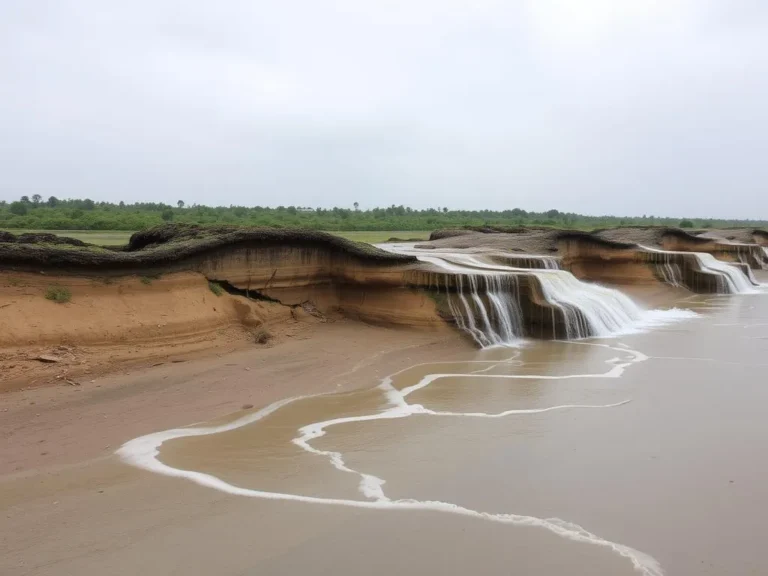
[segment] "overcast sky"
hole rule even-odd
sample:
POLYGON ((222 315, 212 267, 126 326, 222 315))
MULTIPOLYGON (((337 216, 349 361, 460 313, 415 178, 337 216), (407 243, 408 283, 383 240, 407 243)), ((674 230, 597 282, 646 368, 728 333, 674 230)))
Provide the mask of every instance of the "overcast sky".
POLYGON ((757 0, 217 0, 1 0, 0 5, 0 199, 13 200, 26 193, 111 200, 257 205, 350 206, 357 200, 363 208, 396 204, 424 207, 559 210, 595 214, 701 216, 768 218, 768 2, 757 0))

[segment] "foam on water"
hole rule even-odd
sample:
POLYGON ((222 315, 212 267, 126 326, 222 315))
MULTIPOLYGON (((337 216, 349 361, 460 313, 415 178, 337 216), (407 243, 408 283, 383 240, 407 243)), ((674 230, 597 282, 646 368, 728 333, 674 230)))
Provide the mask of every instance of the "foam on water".
MULTIPOLYGON (((577 542, 604 547, 629 560, 635 569, 645 576, 663 576, 659 563, 650 556, 625 545, 602 538, 573 523, 556 518, 541 518, 525 515, 477 511, 448 502, 406 499, 392 500, 384 493, 385 479, 355 470, 347 466, 340 452, 314 448, 310 442, 325 435, 327 428, 341 424, 366 422, 375 420, 405 418, 413 415, 476 418, 501 418, 577 409, 611 409, 626 405, 630 400, 604 405, 562 405, 533 409, 508 410, 497 413, 438 412, 408 403, 406 397, 440 379, 467 375, 452 373, 427 375, 414 385, 398 390, 392 382, 404 370, 385 379, 379 387, 389 402, 389 407, 374 414, 337 418, 311 424, 299 429, 299 434, 292 442, 309 453, 327 458, 330 464, 340 472, 359 475, 359 490, 364 500, 329 498, 287 493, 270 492, 236 486, 210 474, 189 470, 176 469, 158 460, 159 450, 163 443, 173 439, 221 433, 254 423, 299 398, 283 400, 228 424, 212 427, 197 427, 176 429, 147 435, 127 442, 116 452, 123 461, 140 468, 163 475, 181 478, 236 496, 358 508, 409 511, 428 511, 458 515, 503 524, 543 528, 561 537, 577 542)), ((571 343, 575 345, 599 346, 616 351, 619 355, 607 361, 610 369, 604 373, 560 375, 534 374, 497 375, 484 373, 504 363, 519 365, 515 355, 504 361, 475 361, 470 363, 490 365, 472 372, 472 377, 514 380, 527 379, 565 380, 591 378, 619 378, 631 365, 647 360, 647 356, 620 344, 614 346, 592 343, 571 343)))

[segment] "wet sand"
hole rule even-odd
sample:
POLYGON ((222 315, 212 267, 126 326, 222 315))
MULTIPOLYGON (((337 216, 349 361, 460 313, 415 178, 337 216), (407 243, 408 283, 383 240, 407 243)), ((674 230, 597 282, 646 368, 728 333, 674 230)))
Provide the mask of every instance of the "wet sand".
MULTIPOLYGON (((346 356, 390 342, 373 327, 359 346, 327 340, 327 348, 295 370, 277 354, 250 370, 250 376, 281 383, 254 400, 235 394, 250 389, 222 365, 210 366, 209 378, 228 375, 215 385, 193 365, 163 392, 148 384, 146 405, 125 387, 112 387, 108 399, 96 398, 65 410, 49 424, 75 443, 87 436, 88 418, 106 405, 117 414, 157 407, 139 426, 126 416, 120 430, 133 436, 216 417, 204 426, 222 426, 252 414, 253 410, 228 414, 248 400, 258 408, 284 397, 342 387, 343 394, 299 400, 232 431, 166 441, 160 448, 158 462, 175 469, 211 475, 243 491, 243 496, 132 467, 114 456, 38 471, 39 457, 15 457, 20 470, 5 476, 0 485, 3 552, 0 573, 7 574, 454 574, 638 574, 627 555, 635 557, 646 574, 768 574, 761 546, 766 533, 760 513, 768 504, 768 472, 762 457, 768 447, 764 406, 768 398, 768 296, 685 296, 669 291, 667 299, 700 311, 701 317, 637 335, 573 343, 533 342, 519 349, 471 350, 463 340, 418 342, 406 352, 393 349, 358 365, 315 367, 332 352, 346 356), (400 418, 357 419, 391 410, 393 396, 372 388, 385 376, 400 371, 391 384, 415 410, 400 418), (359 492, 360 473, 386 481, 381 488, 394 506, 364 507, 335 502, 374 502, 359 492), (347 420, 325 428, 326 434, 308 441, 313 453, 292 442, 304 426, 340 418, 347 420), (306 502, 249 497, 251 490, 305 497, 306 502), (185 407, 180 395, 197 381, 206 392, 185 407), (327 454, 337 452, 350 471, 339 470, 327 454), (429 374, 450 374, 411 392, 429 374), (478 518, 436 502, 490 514, 478 518), (523 515, 539 522, 510 518, 502 514, 523 515), (428 509, 407 508, 414 500, 428 509), (74 415, 82 422, 65 424, 74 415)), ((62 465, 102 453, 84 439, 87 446, 66 451, 62 465)), ((30 452, 36 429, 28 428, 17 436, 31 438, 20 453, 30 452)), ((651 296, 657 306, 664 298, 658 291, 651 296)), ((18 424, 26 413, 14 412, 18 424)))

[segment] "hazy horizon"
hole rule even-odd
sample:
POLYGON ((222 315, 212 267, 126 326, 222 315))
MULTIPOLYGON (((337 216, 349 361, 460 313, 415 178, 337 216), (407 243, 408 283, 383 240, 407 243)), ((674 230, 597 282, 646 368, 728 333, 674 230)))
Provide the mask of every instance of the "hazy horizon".
POLYGON ((768 220, 766 108, 768 97, 768 5, 753 1, 681 0, 643 3, 602 0, 570 0, 371 2, 344 0, 322 3, 297 0, 277 4, 228 0, 213 5, 195 0, 152 3, 142 0, 114 6, 92 0, 64 0, 54 3, 5 3, 0 8, 0 198, 12 202, 24 194, 110 201, 259 206, 360 207, 403 205, 418 209, 442 206, 458 210, 556 210, 577 214, 768 220))

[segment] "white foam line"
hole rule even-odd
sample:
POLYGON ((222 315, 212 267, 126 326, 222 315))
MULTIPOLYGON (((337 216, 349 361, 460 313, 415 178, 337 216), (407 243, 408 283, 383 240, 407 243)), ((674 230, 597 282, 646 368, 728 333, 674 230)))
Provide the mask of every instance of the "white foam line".
MULTIPOLYGON (((626 404, 628 400, 616 404, 596 406, 578 405, 566 405, 524 410, 512 410, 497 414, 471 413, 442 413, 429 410, 420 405, 410 405, 406 400, 407 396, 440 378, 468 375, 464 374, 427 375, 417 384, 398 391, 393 384, 394 377, 416 367, 432 363, 424 363, 404 369, 385 379, 379 387, 386 395, 392 407, 375 414, 337 418, 304 426, 292 442, 309 453, 326 457, 337 470, 358 475, 360 479, 359 491, 369 500, 352 500, 263 491, 234 486, 210 474, 174 468, 161 462, 158 457, 161 444, 173 439, 214 434, 233 430, 260 420, 284 406, 307 396, 282 400, 254 413, 220 426, 175 429, 142 436, 126 443, 115 453, 124 461, 139 468, 167 476, 187 479, 200 485, 233 495, 272 500, 282 500, 368 509, 442 512, 504 524, 539 527, 573 541, 606 547, 630 561, 636 570, 646 576, 664 576, 657 560, 627 546, 603 539, 574 524, 555 518, 545 519, 524 515, 487 513, 440 501, 390 500, 383 492, 384 479, 351 469, 346 465, 341 452, 320 450, 310 446, 311 441, 325 435, 328 427, 341 424, 407 417, 416 414, 497 418, 512 415, 534 414, 567 409, 602 408, 617 407, 626 404)), ((621 349, 604 344, 583 343, 579 344, 600 346, 633 354, 622 364, 617 364, 606 373, 590 375, 507 375, 473 374, 473 378, 536 379, 562 380, 578 378, 619 378, 630 364, 645 361, 648 357, 623 345, 621 349)), ((465 363, 490 363, 494 361, 471 361, 465 363)), ((441 364, 454 364, 457 362, 441 362, 441 364)), ((495 361, 496 366, 502 362, 495 361)))
MULTIPOLYGON (((729 364, 747 367, 751 367, 768 366, 768 363, 747 363, 735 361, 713 358, 687 357, 677 357, 653 356, 652 358, 655 360, 687 361, 713 362, 714 363, 729 364)), ((746 339, 752 339, 751 337, 746 339)))
MULTIPOLYGON (((474 371, 470 371, 469 374, 472 375, 488 372, 499 367, 502 363, 496 363, 486 368, 480 369, 474 371)), ((525 364, 522 362, 506 362, 503 364, 507 364, 513 366, 522 366, 525 364)))
POLYGON ((483 412, 469 413, 435 411, 428 409, 423 409, 418 413, 436 416, 451 416, 455 417, 459 416, 481 418, 491 418, 489 419, 501 418, 512 415, 535 414, 545 413, 555 411, 577 409, 593 409, 612 408, 621 406, 632 402, 628 399, 617 403, 604 405, 563 405, 534 409, 515 409, 497 413, 481 413, 483 412))

